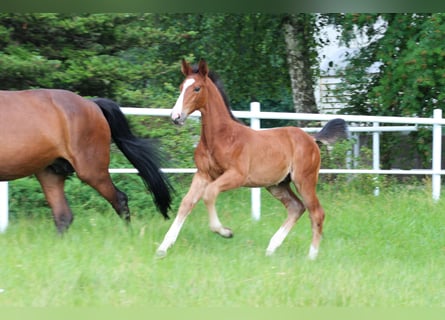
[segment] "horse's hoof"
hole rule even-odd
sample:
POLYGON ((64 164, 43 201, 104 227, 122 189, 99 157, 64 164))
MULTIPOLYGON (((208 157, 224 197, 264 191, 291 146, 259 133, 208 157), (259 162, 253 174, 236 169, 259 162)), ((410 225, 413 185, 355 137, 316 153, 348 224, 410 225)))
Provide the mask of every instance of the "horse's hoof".
POLYGON ((309 260, 313 260, 312 261, 316 259, 318 255, 318 248, 316 248, 311 245, 308 256, 309 260))
POLYGON ((271 256, 275 253, 274 252, 273 250, 266 250, 266 251, 265 255, 267 256, 271 256))
POLYGON ((232 238, 234 235, 231 229, 229 228, 224 227, 219 233, 222 237, 227 238, 232 238))
POLYGON ((167 255, 167 251, 163 250, 157 250, 156 253, 156 258, 159 259, 165 258, 167 255))

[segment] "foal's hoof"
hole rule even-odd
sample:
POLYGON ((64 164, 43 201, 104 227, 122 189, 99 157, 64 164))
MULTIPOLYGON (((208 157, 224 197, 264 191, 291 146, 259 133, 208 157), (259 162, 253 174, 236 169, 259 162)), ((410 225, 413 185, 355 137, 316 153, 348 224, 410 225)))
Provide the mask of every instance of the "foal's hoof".
POLYGON ((233 233, 231 229, 226 227, 220 227, 214 228, 210 227, 211 231, 214 231, 212 232, 216 233, 225 238, 231 238, 233 237, 233 233))
POLYGON ((223 228, 218 232, 222 237, 227 238, 232 238, 234 234, 233 233, 231 229, 229 228, 223 227, 225 228, 223 228))
POLYGON ((312 261, 316 259, 318 255, 318 250, 319 252, 318 248, 316 248, 311 245, 308 256, 309 260, 313 260, 312 261))
POLYGON ((157 250, 156 253, 156 258, 159 259, 165 258, 167 255, 167 251, 165 250, 157 250))

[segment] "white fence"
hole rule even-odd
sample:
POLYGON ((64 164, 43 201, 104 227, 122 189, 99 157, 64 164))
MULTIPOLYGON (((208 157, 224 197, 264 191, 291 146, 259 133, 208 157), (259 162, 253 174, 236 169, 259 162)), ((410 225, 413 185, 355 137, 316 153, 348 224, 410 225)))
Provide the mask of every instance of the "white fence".
MULTIPOLYGON (((260 119, 304 120, 325 121, 340 117, 350 123, 361 123, 361 126, 350 126, 349 130, 352 134, 363 132, 373 132, 373 169, 320 169, 321 174, 329 173, 350 174, 385 174, 408 175, 432 175, 432 198, 437 201, 440 197, 441 183, 441 175, 445 174, 445 170, 441 170, 442 138, 442 126, 445 125, 445 119, 442 119, 442 111, 439 109, 434 110, 434 118, 396 117, 362 116, 346 115, 310 114, 294 113, 260 112, 260 103, 252 102, 250 111, 233 111, 234 115, 239 118, 246 118, 250 119, 252 128, 256 129, 260 129, 260 119), (433 141, 432 152, 433 156, 431 169, 391 170, 380 170, 380 144, 379 137, 382 132, 395 131, 411 131, 416 130, 417 125, 428 125, 433 127, 432 132, 433 141), (380 126, 380 123, 399 124, 399 126, 380 126)), ((0 232, 2 232, 7 228, 8 222, 8 187, 7 182, 0 182, 0 232)), ((121 108, 124 113, 130 115, 161 116, 170 116, 170 109, 132 108, 121 108)), ((252 188, 251 199, 252 217, 256 220, 260 219, 261 196, 259 188, 252 188)), ((167 173, 193 173, 197 170, 193 168, 163 168, 162 170, 167 173)), ((110 169, 110 173, 137 173, 137 169, 121 168, 119 169, 110 169)), ((309 128, 304 131, 313 132, 319 130, 320 128, 309 128)), ((201 115, 197 112, 190 116, 198 117, 201 115)))

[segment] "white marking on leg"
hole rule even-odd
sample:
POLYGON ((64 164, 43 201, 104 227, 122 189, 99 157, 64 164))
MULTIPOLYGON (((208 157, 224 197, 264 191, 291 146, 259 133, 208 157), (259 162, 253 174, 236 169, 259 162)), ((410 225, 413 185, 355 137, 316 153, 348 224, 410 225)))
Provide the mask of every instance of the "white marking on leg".
POLYGON ((224 227, 220 221, 215 208, 213 205, 209 211, 209 227, 211 231, 217 233, 223 237, 227 238, 231 238, 233 235, 232 229, 224 227))
POLYGON ((310 246, 309 255, 309 259, 311 260, 315 260, 318 254, 319 251, 320 250, 312 245, 310 246))
POLYGON ((165 256, 167 254, 167 250, 174 244, 178 236, 184 222, 184 220, 180 221, 179 222, 178 216, 177 216, 165 236, 163 241, 156 251, 156 254, 161 257, 165 256))
POLYGON ((288 233, 288 232, 284 227, 280 227, 276 233, 272 237, 266 250, 266 255, 269 256, 273 254, 277 248, 281 245, 288 233))
POLYGON ((219 219, 217 215, 216 210, 213 205, 213 207, 209 208, 208 210, 209 222, 209 226, 211 230, 211 231, 216 232, 220 232, 218 231, 222 228, 222 224, 219 219))
POLYGON ((171 119, 174 121, 181 117, 182 115, 183 105, 185 93, 185 92, 189 86, 190 87, 195 81, 194 79, 188 79, 183 83, 183 88, 172 110, 171 115, 171 119))
POLYGON ((225 229, 222 224, 219 220, 219 218, 215 215, 210 215, 210 222, 209 224, 210 230, 221 235, 222 236, 226 237, 229 236, 226 231, 226 227, 225 229))

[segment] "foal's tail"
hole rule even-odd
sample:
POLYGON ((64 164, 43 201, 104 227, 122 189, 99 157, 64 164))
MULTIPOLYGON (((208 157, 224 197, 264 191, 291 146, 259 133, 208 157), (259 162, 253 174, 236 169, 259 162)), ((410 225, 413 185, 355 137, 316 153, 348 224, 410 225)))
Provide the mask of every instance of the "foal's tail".
POLYGON ((348 131, 346 121, 340 118, 336 118, 327 122, 320 132, 319 132, 313 136, 316 141, 320 141, 324 144, 331 144, 340 139, 346 139, 348 136, 348 131))
POLYGON ((165 218, 169 218, 168 213, 172 201, 170 192, 172 188, 166 177, 160 170, 160 157, 158 151, 146 140, 139 139, 132 134, 127 121, 118 104, 111 100, 103 98, 90 99, 99 106, 103 113, 110 127, 112 138, 115 143, 122 152, 137 170, 145 183, 148 190, 151 191, 155 205, 165 218))

